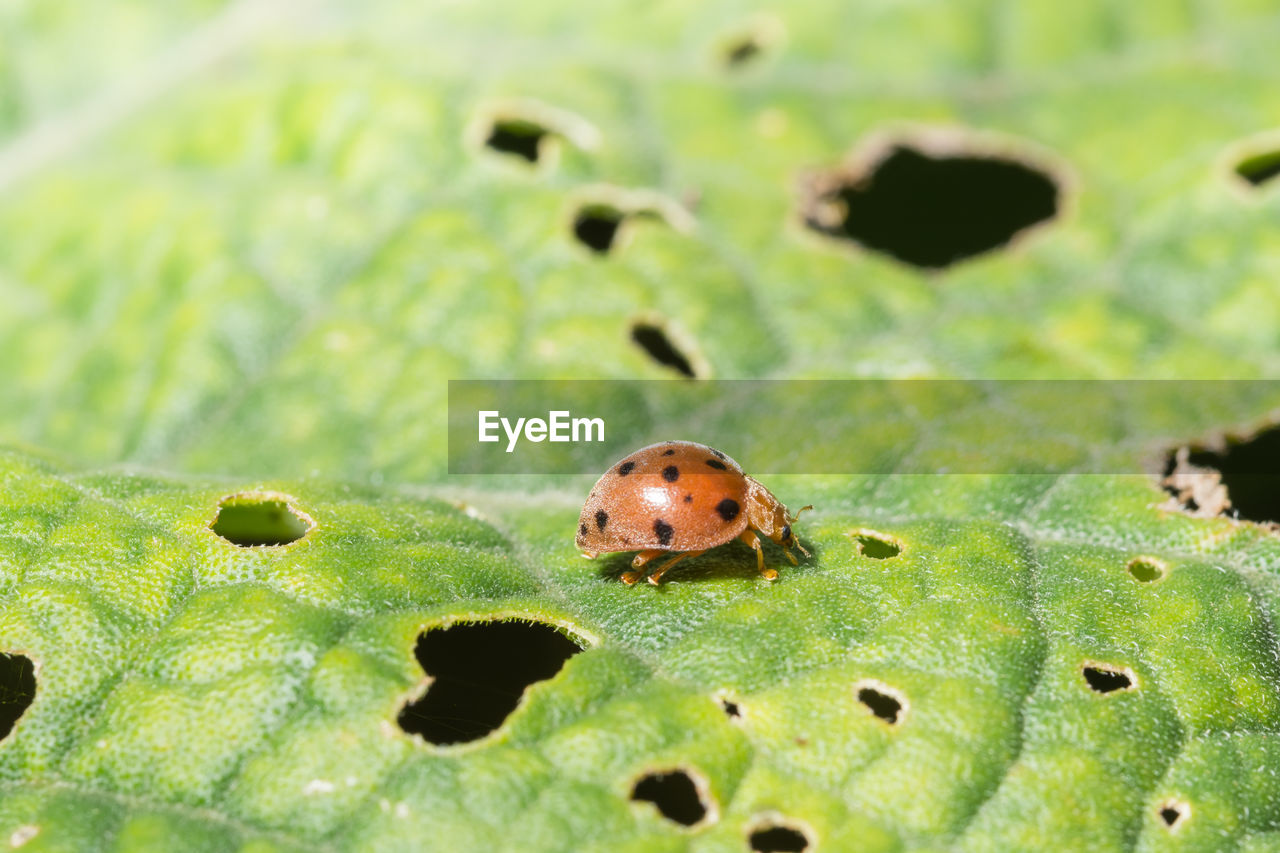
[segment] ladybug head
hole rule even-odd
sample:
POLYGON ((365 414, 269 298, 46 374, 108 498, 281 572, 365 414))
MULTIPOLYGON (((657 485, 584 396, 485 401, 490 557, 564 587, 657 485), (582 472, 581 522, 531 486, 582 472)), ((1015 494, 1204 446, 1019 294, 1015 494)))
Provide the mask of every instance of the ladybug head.
POLYGON ((749 526, 784 548, 788 549, 787 553, 794 564, 795 560, 790 553, 790 548, 797 548, 807 557, 808 553, 798 542, 792 527, 798 516, 805 511, 812 509, 812 506, 807 506, 793 514, 759 482, 750 477, 746 477, 748 488, 748 512, 749 526))
POLYGON ((796 548, 807 557, 811 555, 800 545, 793 531, 792 526, 800 514, 813 508, 811 504, 802 508, 793 514, 784 510, 786 522, 778 532, 775 541, 784 548, 796 548))

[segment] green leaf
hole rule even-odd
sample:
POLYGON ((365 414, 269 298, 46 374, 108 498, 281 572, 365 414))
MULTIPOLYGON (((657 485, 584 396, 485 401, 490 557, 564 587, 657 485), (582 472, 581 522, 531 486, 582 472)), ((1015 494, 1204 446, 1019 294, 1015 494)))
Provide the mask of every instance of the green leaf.
MULTIPOLYGON (((1275 618, 1280 544, 1269 529, 1228 518, 1189 518, 1142 476, 780 476, 766 483, 788 506, 816 505, 797 527, 812 556, 766 584, 739 543, 684 563, 661 588, 619 584, 629 554, 582 560, 571 537, 591 477, 449 477, 447 378, 1256 378, 1276 375, 1280 325, 1272 63, 1280 10, 1260 0, 1205 3, 795 2, 764 10, 743 2, 370 4, 51 1, 0 11, 0 472, 0 713, 17 720, 0 742, 0 842, 26 849, 746 850, 754 833, 791 830, 817 849, 1271 849, 1280 830, 1274 774, 1280 694, 1275 618), (482 740, 435 746, 400 725, 440 685, 414 654, 423 634, 492 621, 550 626, 583 650, 520 692, 518 708, 482 740), (1009 163, 1049 181, 1057 211, 955 260, 904 261, 901 246, 957 236, 958 225, 879 205, 891 163, 946 168, 973 158, 1005 164, 959 201, 984 221, 1009 212, 1009 163), (632 794, 640 778, 688 773, 705 815, 688 828, 632 794)), ((1139 437, 1255 427, 1275 400, 1222 387, 1195 412, 1159 411, 1113 435, 1119 456, 1139 437)), ((805 461, 823 456, 808 421, 766 408, 760 422, 805 461)), ((677 402, 619 392, 599 396, 617 417, 662 424, 677 402)), ((892 437, 854 406, 868 455, 891 452, 892 437)), ((951 425, 980 440, 999 431, 963 412, 951 425)))
POLYGON ((397 847, 427 839, 452 849, 669 849, 738 849, 761 820, 778 819, 837 849, 855 840, 876 850, 938 843, 979 850, 1062 843, 1106 850, 1204 837, 1246 839, 1280 821, 1267 781, 1253 769, 1280 758, 1271 742, 1280 719, 1273 574, 1257 571, 1280 557, 1275 537, 1253 524, 1173 515, 1152 505, 1152 489, 1139 478, 971 478, 947 495, 929 478, 778 478, 780 498, 820 504, 801 535, 815 556, 766 584, 744 545, 716 549, 658 588, 617 583, 626 555, 583 561, 569 536, 579 510, 577 493, 482 495, 480 507, 423 496, 406 487, 369 491, 318 480, 256 484, 270 507, 282 495, 314 525, 289 545, 240 547, 210 529, 229 482, 120 473, 70 474, 18 452, 4 456, 1 647, 35 662, 38 691, 0 752, 5 833, 35 832, 43 845, 172 846, 191 835, 216 850, 237 847, 397 847), (565 632, 584 650, 529 688, 511 716, 482 740, 436 747, 399 726, 399 714, 427 682, 412 650, 419 634, 454 622, 537 621, 565 632), (683 768, 703 786, 708 817, 691 833, 628 796, 639 776, 683 768), (1185 835, 1174 836, 1158 816, 1168 801, 1190 806, 1185 835), (1100 693, 1085 676, 1086 667, 1124 674, 1122 688, 1100 693), (1136 556, 1161 566, 1161 578, 1144 582, 1130 570, 1136 556), (955 507, 987 492, 997 497, 979 517, 955 507))
MULTIPOLYGON (((12 54, 31 92, 83 91, 80 101, 24 113, 0 159, 0 364, 0 431, 95 464, 126 459, 174 470, 268 476, 310 474, 413 483, 443 478, 446 377, 658 378, 676 375, 632 341, 631 322, 659 320, 695 368, 714 377, 912 376, 1249 378, 1276 373, 1276 195, 1271 184, 1247 185, 1223 161, 1263 155, 1273 86, 1257 74, 1280 23, 1267 3, 1082 5, 1068 10, 1015 8, 1006 3, 793 4, 762 19, 747 10, 671 3, 647 17, 610 2, 496 15, 482 3, 418 14, 381 2, 345 16, 300 4, 268 14, 238 4, 200 16, 171 6, 151 11, 120 0, 99 5, 136 24, 137 66, 111 74, 91 58, 51 68, 34 46, 12 54), (949 145, 1024 159, 1059 182, 1061 214, 1007 245, 933 273, 803 226, 806 176, 829 172, 884 133, 909 145, 941 144, 918 128, 952 128, 949 145), (572 211, 604 200, 626 209, 629 236, 602 257, 574 239, 572 211), (484 124, 513 112, 547 127, 540 164, 484 147, 484 124), (716 45, 741 33, 778 31, 782 40, 742 67, 724 67, 716 45), (192 31, 169 49, 159 43, 184 26, 192 31)), ((96 25, 84 14, 40 19, 32 9, 10 25, 72 55, 96 25)))

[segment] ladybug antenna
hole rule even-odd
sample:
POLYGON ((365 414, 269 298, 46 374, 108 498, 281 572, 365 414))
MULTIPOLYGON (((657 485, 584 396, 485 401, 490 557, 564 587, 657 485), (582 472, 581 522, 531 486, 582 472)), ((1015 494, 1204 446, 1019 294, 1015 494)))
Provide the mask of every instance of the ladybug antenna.
POLYGON ((793 514, 790 514, 789 523, 793 523, 796 521, 800 514, 808 510, 812 510, 814 505, 808 505, 798 510, 793 514))
POLYGON ((812 555, 796 540, 795 547, 807 558, 812 555))

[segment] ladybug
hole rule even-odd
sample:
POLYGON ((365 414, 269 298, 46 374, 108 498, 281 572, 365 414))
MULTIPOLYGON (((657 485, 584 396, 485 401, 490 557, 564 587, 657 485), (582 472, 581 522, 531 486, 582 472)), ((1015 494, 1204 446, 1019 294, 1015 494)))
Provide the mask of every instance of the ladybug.
MULTIPOLYGON (((767 568, 757 531, 782 546, 793 565, 798 562, 789 549, 798 548, 807 558, 810 554, 798 543, 791 526, 800 513, 813 508, 809 505, 793 514, 759 482, 744 473, 740 466, 725 454, 706 445, 685 441, 669 441, 646 446, 626 456, 602 475, 588 495, 579 522, 575 545, 590 559, 603 552, 638 551, 631 564, 636 570, 666 552, 681 552, 646 577, 655 586, 674 564, 737 538, 756 550, 758 569, 766 580, 776 580, 778 571, 767 568)), ((634 585, 644 573, 630 570, 620 577, 625 584, 634 585)))

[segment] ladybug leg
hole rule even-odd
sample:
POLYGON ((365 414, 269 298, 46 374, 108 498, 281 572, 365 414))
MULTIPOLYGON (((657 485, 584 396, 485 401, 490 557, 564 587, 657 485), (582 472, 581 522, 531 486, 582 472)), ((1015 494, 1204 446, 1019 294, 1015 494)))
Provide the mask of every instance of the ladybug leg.
MULTIPOLYGON (((659 550, 646 550, 637 553, 632 562, 633 568, 638 569, 650 561, 669 552, 659 550)), ((639 571, 627 571, 622 574, 620 578, 626 585, 634 585, 644 574, 639 571)))
POLYGON ((778 574, 776 570, 766 568, 761 543, 757 535, 752 529, 747 528, 738 538, 749 546, 755 551, 757 559, 758 569, 762 576, 767 580, 776 580, 778 574))
POLYGON ((684 559, 698 556, 706 552, 704 550, 681 553, 663 564, 653 573, 647 577, 649 583, 656 586, 660 584, 662 575, 666 573, 672 566, 684 559))

